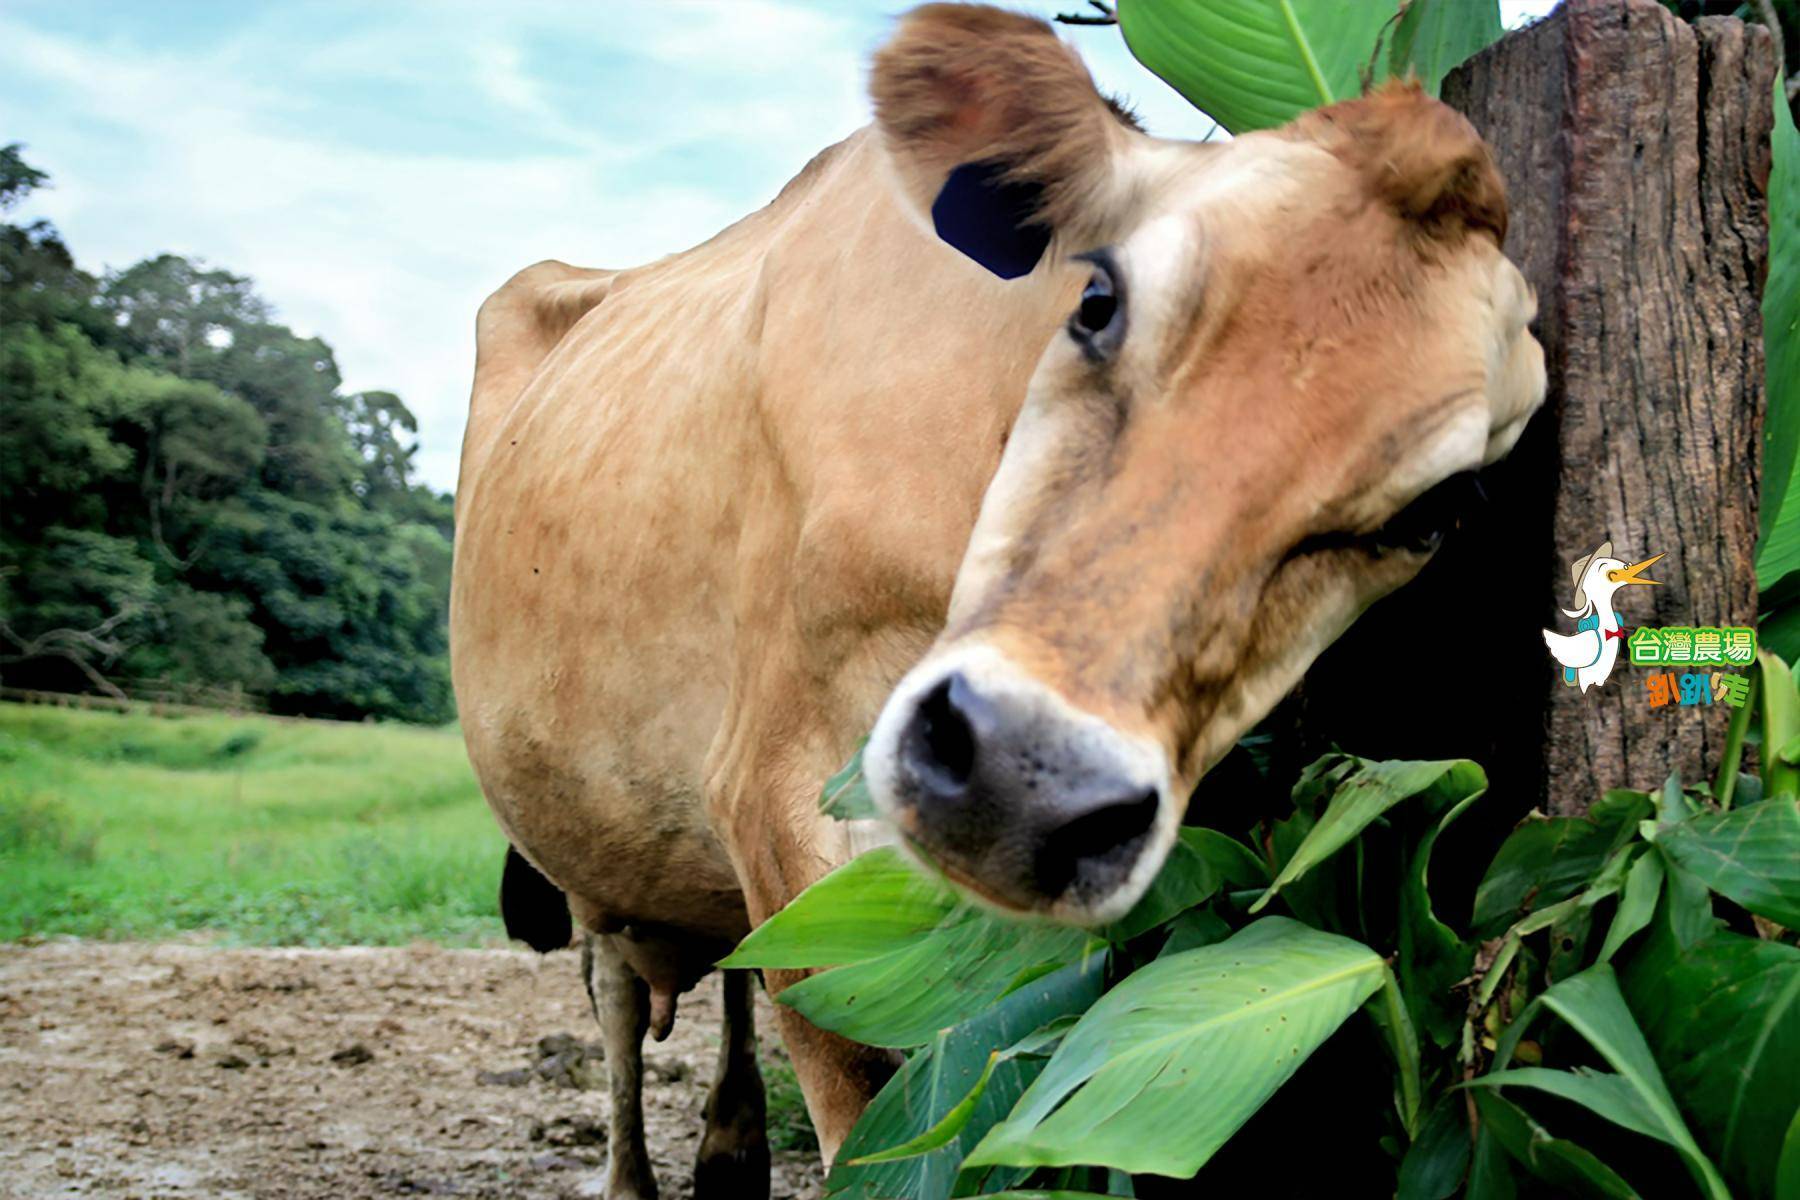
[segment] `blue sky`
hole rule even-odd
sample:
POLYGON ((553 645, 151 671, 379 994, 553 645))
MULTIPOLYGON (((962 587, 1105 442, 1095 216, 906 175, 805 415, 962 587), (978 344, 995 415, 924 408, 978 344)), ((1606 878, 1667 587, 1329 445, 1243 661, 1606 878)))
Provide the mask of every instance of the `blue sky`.
MULTIPOLYGON (((22 213, 55 221, 85 268, 121 267, 166 249, 252 276, 286 322, 335 346, 348 389, 394 389, 421 418, 421 470, 436 487, 453 487, 473 352, 472 317, 482 298, 519 267, 550 256, 587 266, 627 267, 697 243, 770 198, 817 150, 865 124, 864 63, 906 1, 716 0, 462 3, 449 0, 304 0, 280 4, 66 0, 10 0, 0 14, 0 142, 24 141, 28 159, 53 177, 22 213)), ((1115 29, 1069 29, 1101 86, 1132 101, 1153 133, 1200 138, 1211 124, 1131 59, 1115 29)), ((1502 0, 1510 23, 1549 7, 1549 0, 1502 0)), ((1080 7, 1076 0, 1014 4, 1047 15, 1080 7)))

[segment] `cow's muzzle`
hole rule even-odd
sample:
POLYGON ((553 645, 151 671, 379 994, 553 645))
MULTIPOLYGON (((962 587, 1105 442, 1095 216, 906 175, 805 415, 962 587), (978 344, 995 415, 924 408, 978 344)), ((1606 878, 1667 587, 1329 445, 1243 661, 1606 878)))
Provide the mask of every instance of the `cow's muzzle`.
POLYGON ((1138 899, 1165 857, 1176 819, 1167 798, 1167 767, 1161 752, 1081 710, 1016 670, 991 650, 953 652, 914 671, 889 700, 865 753, 865 767, 876 802, 913 849, 953 880, 1001 908, 1044 913, 1083 924, 1113 919, 1138 899))

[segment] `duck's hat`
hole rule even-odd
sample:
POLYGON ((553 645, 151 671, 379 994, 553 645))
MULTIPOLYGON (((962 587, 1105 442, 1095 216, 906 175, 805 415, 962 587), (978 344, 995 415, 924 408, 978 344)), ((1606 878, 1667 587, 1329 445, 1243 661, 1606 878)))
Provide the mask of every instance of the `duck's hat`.
POLYGON ((1574 600, 1578 610, 1585 610, 1589 603, 1583 582, 1588 569, 1596 559, 1613 557, 1613 545, 1608 539, 1591 553, 1574 561, 1571 567, 1571 583, 1574 590, 1574 600))

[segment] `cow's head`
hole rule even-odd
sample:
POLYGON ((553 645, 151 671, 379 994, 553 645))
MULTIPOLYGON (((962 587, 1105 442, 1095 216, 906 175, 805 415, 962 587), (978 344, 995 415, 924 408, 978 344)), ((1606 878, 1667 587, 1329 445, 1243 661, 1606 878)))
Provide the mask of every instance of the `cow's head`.
POLYGON ((1507 452, 1545 392, 1542 350, 1527 330, 1535 300, 1500 248, 1507 220, 1503 185, 1486 147, 1464 118, 1410 86, 1395 86, 1223 144, 1167 143, 1136 132, 1097 93, 1078 58, 1041 22, 991 9, 933 6, 911 13, 875 62, 871 92, 895 187, 941 237, 991 270, 1067 288, 1067 324, 1049 339, 981 510, 940 638, 885 705, 864 757, 876 802, 917 851, 974 892, 1003 907, 1088 922, 1113 918, 1136 900, 1163 863, 1193 784, 1369 604, 1416 575, 1455 516, 1449 496, 1466 475, 1507 452))

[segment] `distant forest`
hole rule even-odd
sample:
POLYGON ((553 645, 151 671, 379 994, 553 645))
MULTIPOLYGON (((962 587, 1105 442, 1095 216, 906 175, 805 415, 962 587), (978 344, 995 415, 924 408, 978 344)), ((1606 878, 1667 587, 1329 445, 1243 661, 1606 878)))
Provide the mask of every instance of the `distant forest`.
MULTIPOLYGON (((18 688, 115 693, 141 687, 241 691, 275 712, 438 723, 454 716, 448 669, 446 620, 451 555, 452 499, 416 481, 416 420, 398 397, 386 392, 344 393, 331 346, 281 325, 247 278, 166 253, 98 277, 82 270, 51 223, 0 221, 0 683, 18 688)), ((0 150, 0 217, 48 180, 12 145, 0 150)))

